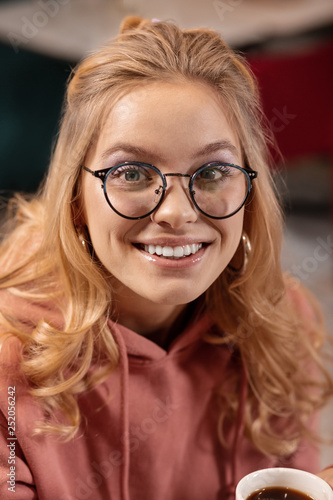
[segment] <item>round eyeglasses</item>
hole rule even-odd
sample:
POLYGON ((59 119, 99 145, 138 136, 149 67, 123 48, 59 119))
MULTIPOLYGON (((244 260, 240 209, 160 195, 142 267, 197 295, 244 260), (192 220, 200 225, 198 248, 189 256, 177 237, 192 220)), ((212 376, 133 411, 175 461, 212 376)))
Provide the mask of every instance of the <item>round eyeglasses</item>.
POLYGON ((119 215, 127 219, 142 219, 153 213, 162 203, 167 187, 167 177, 184 177, 189 178, 188 186, 191 199, 195 207, 206 216, 213 219, 224 219, 235 215, 244 205, 249 195, 252 185, 252 180, 257 177, 257 172, 250 169, 245 169, 235 164, 215 162, 201 167, 192 174, 172 173, 162 174, 159 169, 152 165, 145 163, 133 161, 120 164, 108 169, 93 171, 83 165, 82 168, 101 180, 105 198, 112 209, 119 215))

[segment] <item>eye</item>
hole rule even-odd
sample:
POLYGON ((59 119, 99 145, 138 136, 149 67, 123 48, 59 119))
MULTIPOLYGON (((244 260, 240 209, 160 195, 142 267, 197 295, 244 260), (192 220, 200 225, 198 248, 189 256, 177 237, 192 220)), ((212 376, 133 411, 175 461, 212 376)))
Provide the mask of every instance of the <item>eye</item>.
POLYGON ((140 184, 145 183, 151 180, 151 173, 148 168, 144 167, 145 166, 130 164, 122 165, 116 168, 112 171, 110 176, 108 177, 108 181, 112 183, 117 182, 121 182, 127 184, 140 184))
POLYGON ((129 164, 122 164, 112 169, 107 176, 106 188, 107 190, 114 189, 118 189, 124 191, 140 191, 148 189, 156 184, 156 178, 159 177, 153 168, 145 164, 129 164))
POLYGON ((222 181, 232 175, 232 168, 227 165, 216 164, 214 165, 208 165, 198 173, 197 178, 198 180, 205 181, 222 181))
POLYGON ((137 165, 125 165, 119 167, 113 172, 113 176, 118 178, 127 182, 137 182, 144 181, 149 179, 149 172, 142 167, 137 165))
POLYGON ((127 181, 139 181, 140 179, 140 172, 139 172, 136 170, 128 170, 122 174, 119 175, 120 178, 124 178, 127 181))
POLYGON ((207 168, 201 172, 200 173, 198 176, 201 180, 216 180, 221 177, 221 173, 218 169, 214 168, 207 168))
POLYGON ((195 177, 193 187, 195 192, 204 192, 208 193, 219 192, 229 189, 234 179, 234 168, 227 164, 213 163, 215 164, 209 164, 200 169, 195 177))

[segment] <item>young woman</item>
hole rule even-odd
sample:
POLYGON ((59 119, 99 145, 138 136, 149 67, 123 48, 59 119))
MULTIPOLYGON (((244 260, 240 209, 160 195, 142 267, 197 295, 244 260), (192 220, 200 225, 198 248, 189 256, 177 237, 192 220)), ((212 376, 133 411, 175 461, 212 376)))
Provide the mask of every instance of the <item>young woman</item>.
POLYGON ((1 498, 17 498, 21 500, 128 499, 192 500, 233 498, 236 483, 246 472, 270 466, 285 465, 317 472, 316 415, 332 391, 332 382, 321 365, 320 350, 324 337, 318 308, 305 290, 282 273, 280 265, 281 216, 270 176, 265 134, 255 82, 243 59, 229 49, 217 33, 207 30, 181 30, 171 23, 126 19, 117 38, 80 64, 70 80, 61 128, 48 177, 37 196, 28 201, 19 196, 12 202, 1 248, 1 498))

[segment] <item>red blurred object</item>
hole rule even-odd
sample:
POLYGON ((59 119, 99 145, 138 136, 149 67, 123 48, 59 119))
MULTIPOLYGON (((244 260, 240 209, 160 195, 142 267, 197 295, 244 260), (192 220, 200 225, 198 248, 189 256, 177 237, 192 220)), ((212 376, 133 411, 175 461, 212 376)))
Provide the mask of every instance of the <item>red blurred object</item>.
POLYGON ((333 39, 312 46, 302 50, 286 54, 269 54, 255 56, 249 55, 248 60, 252 69, 258 80, 262 98, 263 107, 285 161, 295 160, 307 156, 329 155, 333 167, 333 39))

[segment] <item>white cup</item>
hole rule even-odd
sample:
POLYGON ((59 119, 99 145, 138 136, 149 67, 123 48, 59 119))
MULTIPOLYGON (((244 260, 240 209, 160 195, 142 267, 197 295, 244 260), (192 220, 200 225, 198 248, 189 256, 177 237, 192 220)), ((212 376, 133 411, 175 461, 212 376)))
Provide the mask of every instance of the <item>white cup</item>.
POLYGON ((288 487, 299 491, 309 496, 315 500, 333 500, 333 491, 327 482, 315 475, 301 470, 289 468, 269 468, 256 471, 247 475, 240 480, 236 489, 236 500, 245 500, 254 492, 267 487, 288 487))

